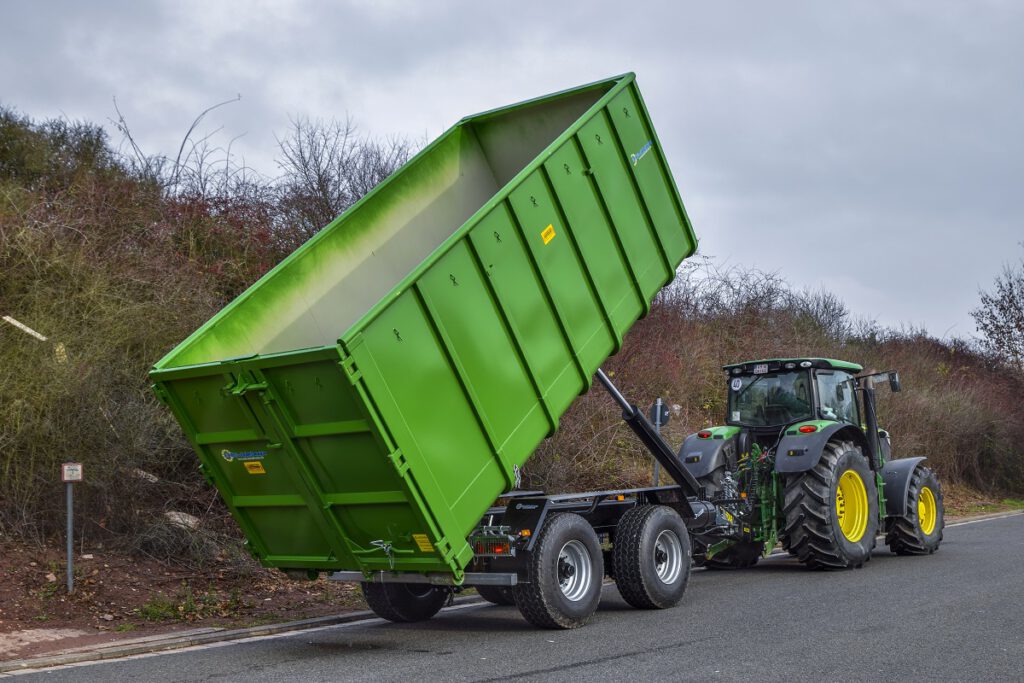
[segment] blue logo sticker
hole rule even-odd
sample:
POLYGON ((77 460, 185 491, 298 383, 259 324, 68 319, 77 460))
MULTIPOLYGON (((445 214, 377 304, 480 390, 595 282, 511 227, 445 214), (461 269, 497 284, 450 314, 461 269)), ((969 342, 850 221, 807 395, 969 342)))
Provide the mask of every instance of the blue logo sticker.
POLYGON ((226 449, 221 451, 222 457, 229 462, 234 460, 241 461, 251 461, 262 460, 267 455, 267 451, 254 451, 232 452, 226 449))
POLYGON ((644 146, 637 152, 630 156, 631 162, 633 166, 636 166, 641 159, 651 150, 652 146, 652 141, 648 140, 644 146))

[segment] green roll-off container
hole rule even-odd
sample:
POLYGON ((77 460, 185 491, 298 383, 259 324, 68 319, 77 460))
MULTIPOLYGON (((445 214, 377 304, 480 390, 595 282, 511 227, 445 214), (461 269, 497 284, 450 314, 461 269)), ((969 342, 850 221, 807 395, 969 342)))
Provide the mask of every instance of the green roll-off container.
POLYGON ((632 73, 463 119, 252 286, 166 356, 150 372, 158 396, 170 407, 196 450, 206 476, 217 487, 260 561, 270 567, 333 570, 446 572, 459 582, 473 553, 466 539, 495 498, 516 483, 517 473, 541 440, 557 430, 559 419, 605 359, 619 349, 623 336, 697 244, 632 73))

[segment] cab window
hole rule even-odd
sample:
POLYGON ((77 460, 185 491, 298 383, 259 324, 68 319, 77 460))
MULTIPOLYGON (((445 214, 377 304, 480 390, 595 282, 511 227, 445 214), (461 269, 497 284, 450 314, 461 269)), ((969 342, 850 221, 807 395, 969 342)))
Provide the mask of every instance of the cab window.
POLYGON ((817 371, 817 385, 820 409, 820 417, 856 425, 860 424, 857 403, 854 390, 854 380, 851 374, 840 371, 817 371))

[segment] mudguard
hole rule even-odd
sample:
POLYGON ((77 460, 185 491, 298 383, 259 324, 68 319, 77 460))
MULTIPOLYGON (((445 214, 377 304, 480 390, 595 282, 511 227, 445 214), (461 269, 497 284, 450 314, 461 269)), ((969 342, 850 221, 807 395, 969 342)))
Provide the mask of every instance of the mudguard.
MULTIPOLYGON (((818 464, 825 446, 832 438, 844 438, 852 441, 861 447, 866 457, 870 458, 870 452, 862 431, 846 423, 832 422, 810 434, 784 435, 776 449, 775 471, 782 473, 796 473, 810 470, 818 464)), ((787 432, 798 426, 794 424, 787 432)))
POLYGON ((882 469, 882 474, 884 485, 883 491, 886 501, 886 517, 898 517, 906 515, 907 499, 911 479, 914 471, 919 464, 928 458, 920 456, 899 459, 887 462, 882 469))
POLYGON ((728 462, 735 463, 737 456, 736 450, 738 429, 726 427, 707 430, 712 432, 712 438, 699 438, 696 433, 688 436, 680 449, 677 457, 686 469, 693 477, 698 479, 707 476, 715 470, 728 462))

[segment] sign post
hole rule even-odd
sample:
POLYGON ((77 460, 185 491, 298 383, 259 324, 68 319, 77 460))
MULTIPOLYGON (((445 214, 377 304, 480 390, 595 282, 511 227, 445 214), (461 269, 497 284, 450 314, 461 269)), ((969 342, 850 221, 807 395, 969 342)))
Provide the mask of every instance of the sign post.
MULTIPOLYGON (((661 427, 668 423, 669 419, 669 413, 668 408, 659 396, 649 410, 649 415, 657 433, 660 435, 661 427)), ((660 477, 660 464, 655 459, 653 474, 653 482, 654 486, 658 486, 660 477)))
POLYGON ((81 463, 68 462, 62 464, 62 480, 65 484, 66 490, 67 523, 66 536, 67 566, 67 590, 70 595, 74 590, 73 569, 73 489, 74 483, 83 481, 83 467, 81 463))

